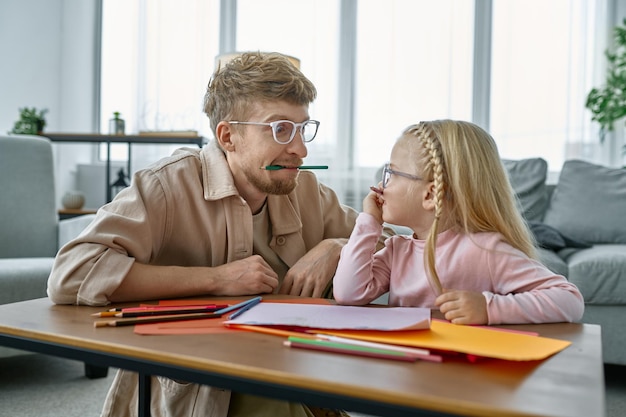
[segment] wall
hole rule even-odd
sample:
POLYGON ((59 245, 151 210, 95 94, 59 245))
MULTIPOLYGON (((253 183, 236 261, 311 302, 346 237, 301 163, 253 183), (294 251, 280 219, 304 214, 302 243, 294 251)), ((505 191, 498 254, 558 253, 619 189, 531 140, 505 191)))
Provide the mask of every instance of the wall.
MULTIPOLYGON (((18 108, 27 107, 48 108, 46 132, 96 132, 98 95, 96 72, 99 31, 99 0, 1 0, 0 5, 0 53, 3 63, 0 67, 0 132, 4 134, 12 129, 14 123, 19 117, 18 108)), ((76 164, 92 161, 93 145, 55 144, 57 203, 60 207, 60 199, 63 192, 76 187, 75 176, 76 164), (66 151, 71 146, 72 151, 66 151)))

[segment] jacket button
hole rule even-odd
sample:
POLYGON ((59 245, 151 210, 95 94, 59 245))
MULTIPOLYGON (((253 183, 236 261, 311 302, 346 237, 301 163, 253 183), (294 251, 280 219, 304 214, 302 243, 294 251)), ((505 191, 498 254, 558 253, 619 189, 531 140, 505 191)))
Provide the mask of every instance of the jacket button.
POLYGON ((285 244, 286 240, 287 239, 283 236, 279 236, 276 241, 278 245, 282 245, 281 246, 285 244))

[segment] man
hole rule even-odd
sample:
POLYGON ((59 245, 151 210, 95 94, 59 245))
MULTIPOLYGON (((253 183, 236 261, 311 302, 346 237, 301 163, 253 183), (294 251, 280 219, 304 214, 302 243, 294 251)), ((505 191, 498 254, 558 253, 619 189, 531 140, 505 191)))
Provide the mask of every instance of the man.
MULTIPOLYGON (((95 220, 81 235, 59 251, 48 284, 48 293, 53 303, 105 305, 111 302, 134 301, 205 295, 246 295, 276 292, 286 294, 319 297, 328 294, 341 250, 352 230, 357 212, 341 205, 333 191, 318 182, 313 173, 297 169, 307 154, 306 142, 315 139, 319 122, 309 119, 308 106, 316 97, 316 87, 281 54, 244 53, 214 73, 206 92, 204 109, 216 138, 201 150, 181 149, 147 169, 135 174, 132 184, 99 211, 95 220), (266 170, 271 164, 285 169, 266 170)), ((152 416, 312 416, 311 408, 299 405, 230 392, 156 377, 151 382, 152 416)), ((103 416, 133 416, 137 407, 137 375, 127 371, 119 371, 106 400, 103 416)))

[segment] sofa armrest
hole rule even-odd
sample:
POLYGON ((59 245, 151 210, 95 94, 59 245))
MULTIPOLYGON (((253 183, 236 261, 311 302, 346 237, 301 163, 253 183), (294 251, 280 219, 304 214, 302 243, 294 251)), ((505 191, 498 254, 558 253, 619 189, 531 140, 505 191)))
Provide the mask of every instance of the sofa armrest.
POLYGON ((97 216, 94 214, 87 214, 59 221, 58 248, 60 248, 68 242, 78 236, 93 220, 97 216))

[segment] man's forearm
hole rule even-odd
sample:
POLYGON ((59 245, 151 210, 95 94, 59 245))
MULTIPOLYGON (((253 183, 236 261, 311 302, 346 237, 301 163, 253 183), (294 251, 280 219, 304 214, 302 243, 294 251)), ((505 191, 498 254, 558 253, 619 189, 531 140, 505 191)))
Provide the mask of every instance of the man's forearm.
POLYGON ((206 277, 208 268, 172 266, 162 266, 148 265, 135 262, 129 272, 120 285, 109 297, 110 301, 115 302, 133 301, 192 296, 210 293, 214 290, 210 284, 212 280, 206 277), (203 277, 199 276, 202 272, 203 277))

